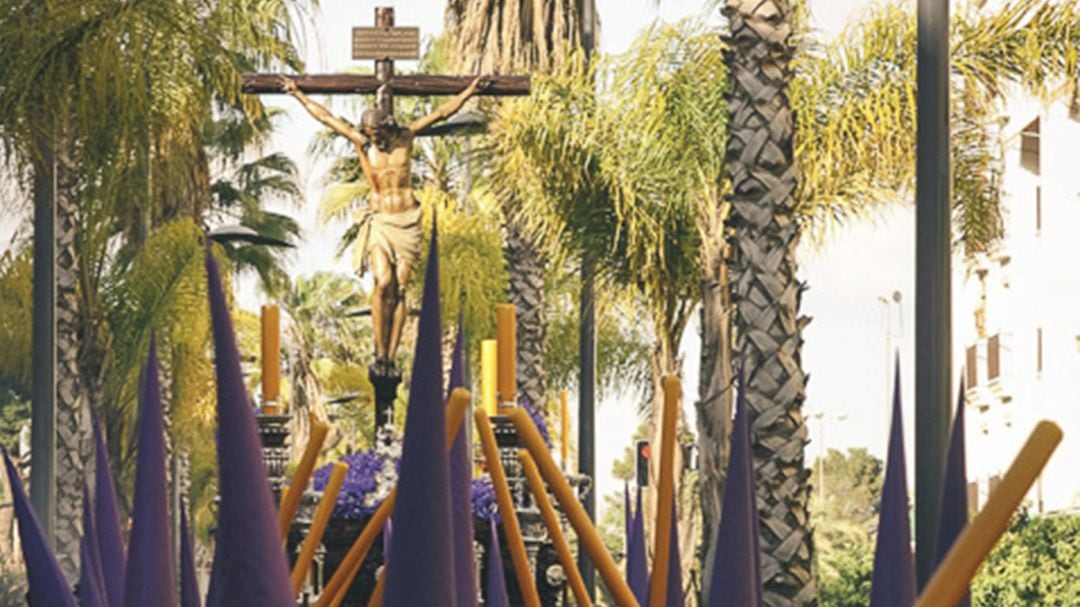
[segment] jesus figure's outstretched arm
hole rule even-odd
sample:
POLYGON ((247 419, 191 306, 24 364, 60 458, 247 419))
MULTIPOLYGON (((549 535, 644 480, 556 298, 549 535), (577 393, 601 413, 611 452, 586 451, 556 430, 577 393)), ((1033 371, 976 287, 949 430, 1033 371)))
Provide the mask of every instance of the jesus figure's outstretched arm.
POLYGON ((465 90, 436 108, 433 112, 426 116, 418 119, 408 125, 408 129, 415 135, 424 129, 455 114, 469 98, 487 88, 491 82, 489 78, 481 76, 476 78, 465 90))
POLYGON ((334 115, 324 106, 316 102, 302 92, 292 79, 282 76, 282 88, 298 100, 308 112, 313 117, 336 132, 344 136, 352 142, 357 148, 359 160, 363 171, 373 192, 378 191, 373 177, 369 160, 364 152, 369 142, 361 133, 344 120, 334 115))

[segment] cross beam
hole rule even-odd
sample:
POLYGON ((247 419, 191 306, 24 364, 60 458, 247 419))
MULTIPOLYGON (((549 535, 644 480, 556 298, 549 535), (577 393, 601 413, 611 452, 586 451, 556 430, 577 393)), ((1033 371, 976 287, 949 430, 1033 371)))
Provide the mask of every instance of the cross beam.
MULTIPOLYGON (((414 27, 396 27, 394 21, 394 9, 389 7, 376 7, 375 12, 375 26, 353 28, 353 59, 375 59, 374 75, 333 74, 329 75, 302 75, 290 77, 302 92, 316 94, 376 94, 376 105, 388 113, 393 113, 393 95, 420 96, 448 96, 460 94, 475 80, 475 76, 403 75, 394 73, 394 59, 418 59, 420 51, 419 30, 414 27)), ((478 94, 488 96, 527 96, 530 92, 530 76, 490 76, 490 85, 478 94)), ((242 92, 257 94, 285 93, 279 76, 275 74, 243 74, 242 92)))
MULTIPOLYGON (((455 95, 465 90, 476 76, 424 75, 394 75, 385 82, 373 75, 329 74, 314 75, 299 75, 291 77, 301 91, 311 94, 374 94, 386 83, 396 96, 426 96, 431 95, 446 96, 455 95)), ((527 96, 530 92, 531 76, 497 75, 489 77, 492 84, 477 95, 494 96, 527 96)), ((284 94, 279 76, 275 74, 243 74, 242 92, 257 94, 284 94)))

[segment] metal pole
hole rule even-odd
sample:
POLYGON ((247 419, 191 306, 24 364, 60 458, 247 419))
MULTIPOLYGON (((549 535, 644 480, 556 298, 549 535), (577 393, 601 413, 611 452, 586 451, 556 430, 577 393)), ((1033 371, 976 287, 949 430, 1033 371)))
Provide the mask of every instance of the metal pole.
POLYGON ((916 179, 916 280, 915 469, 915 521, 917 578, 920 589, 929 581, 934 565, 943 473, 950 425, 951 361, 951 260, 950 239, 951 179, 949 144, 949 2, 945 0, 919 0, 917 22, 917 156, 916 179))
POLYGON ((41 161, 34 166, 33 189, 34 209, 33 258, 33 306, 32 321, 31 456, 30 497, 36 515, 49 544, 54 544, 56 508, 56 416, 55 409, 56 387, 56 330, 55 307, 56 301, 55 260, 55 200, 56 178, 55 161, 49 142, 38 145, 42 156, 41 161))
MULTIPOLYGON (((579 388, 579 428, 578 453, 579 473, 592 479, 591 487, 584 497, 583 505, 591 520, 596 521, 596 494, 599 488, 595 474, 595 384, 596 368, 595 297, 593 271, 593 263, 591 259, 584 259, 582 265, 582 280, 580 306, 579 345, 580 365, 579 388)), ((579 550, 578 559, 578 566, 587 590, 591 597, 595 598, 595 572, 591 561, 584 550, 579 550)))
MULTIPOLYGON (((592 479, 591 489, 585 495, 583 505, 590 519, 596 521, 596 494, 599 489, 595 473, 595 420, 596 345, 594 261, 587 254, 582 258, 579 338, 580 375, 579 380, 579 473, 592 479)), ((595 27, 596 23, 595 0, 584 0, 582 7, 582 44, 588 61, 595 49, 595 27)), ((595 601, 596 593, 595 569, 584 550, 579 550, 578 565, 584 583, 590 597, 595 601)))

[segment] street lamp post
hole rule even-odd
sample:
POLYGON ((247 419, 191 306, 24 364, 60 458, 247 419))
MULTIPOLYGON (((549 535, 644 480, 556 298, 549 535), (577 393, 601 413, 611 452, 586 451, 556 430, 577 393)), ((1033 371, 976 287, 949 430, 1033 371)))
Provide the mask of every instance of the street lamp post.
MULTIPOLYGON (((583 505, 590 519, 596 521, 596 499, 597 485, 595 477, 595 420, 596 348, 594 261, 587 254, 582 261, 579 330, 579 355, 580 359, 579 394, 579 430, 578 453, 580 474, 591 478, 593 489, 584 495, 583 505)), ((596 6, 594 0, 585 0, 582 9, 583 38, 582 42, 587 58, 591 58, 595 45, 596 6)), ((578 566, 589 596, 595 598, 595 573, 592 562, 582 549, 578 555, 578 566)))
POLYGON ((919 0, 917 12, 916 269, 915 462, 915 517, 917 578, 920 589, 928 582, 934 566, 942 485, 951 413, 951 240, 950 235, 951 187, 949 116, 949 0, 919 0))

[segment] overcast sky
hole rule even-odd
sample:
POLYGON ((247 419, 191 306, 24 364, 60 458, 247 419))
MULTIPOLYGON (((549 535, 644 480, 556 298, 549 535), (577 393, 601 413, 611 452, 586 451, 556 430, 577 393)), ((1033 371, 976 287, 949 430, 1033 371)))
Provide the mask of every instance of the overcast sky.
MULTIPOLYGON (((803 364, 812 376, 808 391, 807 410, 828 412, 822 420, 811 423, 812 444, 808 455, 814 458, 824 441, 819 440, 823 423, 829 447, 865 446, 882 455, 887 423, 887 343, 901 348, 909 395, 912 342, 910 326, 913 279, 913 211, 899 208, 878 221, 877 227, 866 224, 851 225, 820 251, 804 247, 800 252, 801 276, 811 287, 803 299, 803 313, 815 318, 806 331, 803 364), (891 312, 891 330, 886 331, 886 307, 878 299, 898 290, 903 294, 902 307, 891 312)), ((419 26, 423 35, 437 35, 442 29, 443 3, 438 0, 322 0, 320 11, 308 20, 301 43, 310 73, 339 71, 351 65, 349 45, 351 26, 371 23, 375 6, 389 3, 396 7, 397 24, 419 26)), ((307 202, 300 209, 283 209, 297 217, 304 230, 304 242, 289 262, 292 274, 309 274, 321 270, 352 271, 346 260, 334 261, 333 252, 344 226, 318 226, 315 216, 326 166, 308 159, 307 148, 319 126, 288 99, 268 97, 268 103, 286 108, 288 114, 265 151, 285 151, 300 164, 307 202)), ((598 11, 602 22, 601 49, 612 54, 624 51, 640 30, 656 20, 673 21, 691 15, 717 15, 704 0, 598 0, 598 11)), ((597 438, 601 494, 618 488, 608 475, 611 461, 620 455, 636 425, 631 402, 616 399, 600 404, 597 427, 606 429, 597 438)), ((867 3, 854 0, 812 0, 813 25, 824 39, 839 31, 850 14, 867 3)), ((688 397, 695 393, 698 373, 696 327, 689 328, 683 346, 688 397)), ((238 298, 242 306, 256 310, 261 301, 251 278, 239 282, 238 298)), ((0 223, 0 243, 8 244, 16 219, 6 212, 0 223)), ((687 419, 693 420, 692 397, 686 401, 687 419)))
MULTIPOLYGON (((892 312, 892 346, 911 350, 907 327, 901 340, 899 317, 910 318, 909 302, 913 281, 913 212, 901 209, 880 220, 877 227, 866 224, 851 226, 820 251, 805 247, 800 253, 801 276, 811 287, 803 299, 803 313, 815 318, 807 329, 803 363, 812 377, 808 390, 807 410, 828 412, 809 427, 813 442, 807 455, 812 459, 824 443, 829 447, 865 446, 883 455, 888 419, 885 308, 877 299, 899 289, 903 294, 904 313, 892 312), (819 440, 823 426, 828 441, 819 440)), ((436 35, 442 28, 443 12, 433 0, 383 1, 323 0, 320 14, 315 16, 304 43, 309 72, 334 72, 351 66, 349 43, 351 26, 371 23, 376 5, 394 4, 397 24, 419 26, 423 35, 436 35)), ((305 242, 294 258, 292 271, 304 274, 326 269, 350 272, 347 261, 333 261, 333 250, 345 226, 319 226, 314 217, 323 186, 320 181, 326 165, 311 162, 305 151, 318 126, 289 99, 267 98, 269 103, 279 103, 290 113, 270 145, 291 154, 301 164, 308 202, 302 209, 289 211, 298 215, 305 230, 305 242)), ((602 22, 601 49, 609 54, 625 51, 637 34, 655 20, 672 21, 701 14, 718 23, 718 11, 707 11, 708 3, 701 0, 598 0, 598 11, 602 22)), ((597 463, 601 495, 621 488, 610 476, 611 462, 620 456, 637 424, 633 415, 635 402, 616 398, 602 402, 598 412, 597 463)), ((824 39, 840 31, 849 15, 867 3, 851 0, 816 0, 811 2, 813 26, 824 39)), ((689 327, 682 349, 686 360, 685 394, 692 397, 696 392, 698 347, 696 327, 689 327)), ((249 309, 257 309, 260 300, 251 280, 246 280, 239 299, 249 309)), ((694 420, 693 398, 686 399, 687 420, 694 420)), ((911 355, 905 353, 905 369, 910 369, 911 355)))

